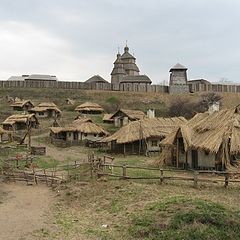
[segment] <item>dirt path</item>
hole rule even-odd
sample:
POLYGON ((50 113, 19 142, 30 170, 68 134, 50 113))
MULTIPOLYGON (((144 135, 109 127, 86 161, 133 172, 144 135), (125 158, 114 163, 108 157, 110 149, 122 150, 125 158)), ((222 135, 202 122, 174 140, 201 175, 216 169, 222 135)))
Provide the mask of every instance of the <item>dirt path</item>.
POLYGON ((38 137, 45 137, 49 135, 48 133, 44 133, 44 134, 37 136, 33 136, 32 139, 32 145, 34 145, 39 146, 37 145, 45 146, 46 148, 47 156, 51 156, 50 157, 59 161, 75 161, 75 160, 79 162, 80 161, 87 161, 87 153, 83 153, 83 148, 79 146, 74 146, 65 148, 55 147, 54 145, 45 143, 39 143, 37 140, 38 137))
POLYGON ((9 240, 25 239, 30 233, 36 230, 43 228, 47 226, 48 218, 46 214, 50 207, 53 202, 53 195, 50 189, 45 186, 26 186, 25 184, 21 184, 16 183, 8 184, 0 183, 0 239, 9 240))

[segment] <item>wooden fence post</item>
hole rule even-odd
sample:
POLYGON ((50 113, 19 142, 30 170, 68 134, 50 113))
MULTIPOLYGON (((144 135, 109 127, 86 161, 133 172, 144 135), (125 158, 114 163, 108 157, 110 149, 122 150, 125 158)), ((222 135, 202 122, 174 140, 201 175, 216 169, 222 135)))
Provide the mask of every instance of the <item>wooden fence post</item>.
POLYGON ((194 171, 194 188, 197 188, 198 186, 198 172, 196 171, 194 171))
POLYGON ((225 175, 225 183, 224 187, 227 187, 229 183, 229 176, 227 172, 225 175))
POLYGON ((122 173, 124 180, 126 178, 127 174, 127 169, 125 163, 122 167, 122 173))
POLYGON ((160 169, 160 184, 162 184, 164 179, 163 174, 163 169, 160 169))

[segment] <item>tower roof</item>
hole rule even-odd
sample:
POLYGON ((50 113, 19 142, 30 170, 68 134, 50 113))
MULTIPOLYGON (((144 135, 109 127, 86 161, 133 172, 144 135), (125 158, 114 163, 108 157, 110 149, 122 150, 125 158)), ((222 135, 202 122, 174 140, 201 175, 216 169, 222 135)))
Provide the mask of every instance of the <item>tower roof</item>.
POLYGON ((121 54, 118 53, 117 56, 117 58, 114 63, 114 67, 111 73, 111 75, 121 74, 125 75, 126 73, 124 69, 122 60, 121 59, 121 54))
POLYGON ((187 70, 187 68, 179 63, 178 63, 172 67, 169 71, 171 72, 173 70, 187 70))
POLYGON ((129 53, 129 47, 126 45, 124 49, 124 52, 121 57, 123 59, 132 59, 136 60, 136 58, 132 55, 129 53))

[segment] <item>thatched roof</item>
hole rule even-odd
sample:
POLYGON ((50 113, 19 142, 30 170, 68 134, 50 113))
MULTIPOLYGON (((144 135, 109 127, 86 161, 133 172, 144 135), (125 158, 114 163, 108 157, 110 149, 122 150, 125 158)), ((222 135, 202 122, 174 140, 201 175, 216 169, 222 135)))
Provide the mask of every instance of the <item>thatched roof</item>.
POLYGON ((51 127, 50 129, 53 133, 68 132, 78 132, 90 134, 102 134, 106 136, 107 136, 110 134, 106 131, 100 126, 92 122, 83 122, 83 123, 75 125, 73 123, 71 126, 63 127, 51 127))
POLYGON ((39 105, 29 110, 29 112, 44 112, 50 110, 54 110, 56 112, 61 113, 61 110, 52 102, 44 102, 39 104, 37 104, 39 105))
POLYGON ((140 120, 144 118, 145 117, 147 116, 144 114, 145 113, 139 110, 133 110, 121 109, 119 110, 115 113, 112 115, 111 119, 113 119, 117 116, 121 115, 122 114, 126 116, 131 120, 140 120))
POLYGON ((17 101, 10 105, 12 107, 24 107, 24 105, 28 103, 33 106, 35 105, 29 100, 23 100, 21 101, 17 101))
POLYGON ((7 118, 2 124, 3 125, 12 125, 16 123, 27 123, 27 121, 36 121, 38 124, 38 121, 34 114, 15 114, 17 115, 12 115, 7 118))
POLYGON ((97 111, 102 112, 104 111, 102 107, 99 104, 91 102, 86 102, 76 107, 75 111, 97 111))
POLYGON ((114 120, 112 118, 113 114, 104 114, 103 119, 103 121, 113 122, 114 120))
POLYGON ((176 117, 172 118, 145 118, 141 120, 132 122, 118 130, 118 131, 109 137, 106 138, 102 141, 107 142, 116 141, 116 143, 120 144, 132 142, 153 137, 158 137, 162 138, 166 136, 179 126, 187 121, 185 118, 181 117, 176 117))
POLYGON ((89 118, 83 117, 78 116, 73 122, 72 124, 74 125, 78 125, 86 122, 91 122, 93 121, 89 118))
POLYGON ((229 144, 230 150, 230 154, 235 154, 240 152, 240 108, 238 105, 237 107, 212 113, 209 115, 208 113, 198 114, 185 125, 182 126, 177 130, 162 141, 161 145, 173 145, 176 139, 177 134, 181 134, 183 138, 185 150, 192 149, 200 149, 208 151, 214 153, 218 153, 219 149, 222 144, 229 144))
POLYGON ((105 80, 105 79, 98 75, 95 75, 93 76, 84 82, 87 83, 109 83, 109 82, 105 80))

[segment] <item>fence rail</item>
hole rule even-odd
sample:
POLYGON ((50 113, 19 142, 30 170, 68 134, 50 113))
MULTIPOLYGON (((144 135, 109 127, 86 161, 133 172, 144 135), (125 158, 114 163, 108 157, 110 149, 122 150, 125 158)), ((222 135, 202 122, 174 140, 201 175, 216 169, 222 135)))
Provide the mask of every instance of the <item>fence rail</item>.
POLYGON ((189 170, 171 169, 155 168, 139 166, 112 164, 108 164, 100 162, 98 167, 97 175, 99 178, 103 176, 115 177, 117 178, 124 179, 141 180, 139 179, 145 180, 149 179, 150 180, 158 180, 162 183, 167 180, 171 180, 188 181, 193 182, 194 187, 197 187, 199 182, 209 182, 213 183, 222 182, 226 188, 230 183, 240 183, 240 179, 236 179, 240 177, 240 172, 213 171, 203 170, 189 170), (142 170, 150 172, 150 171, 154 171, 158 172, 158 176, 153 175, 147 176, 134 176, 130 174, 128 170, 142 170), (114 172, 120 167, 121 171, 116 173, 114 172), (171 174, 169 177, 169 173, 171 174))

